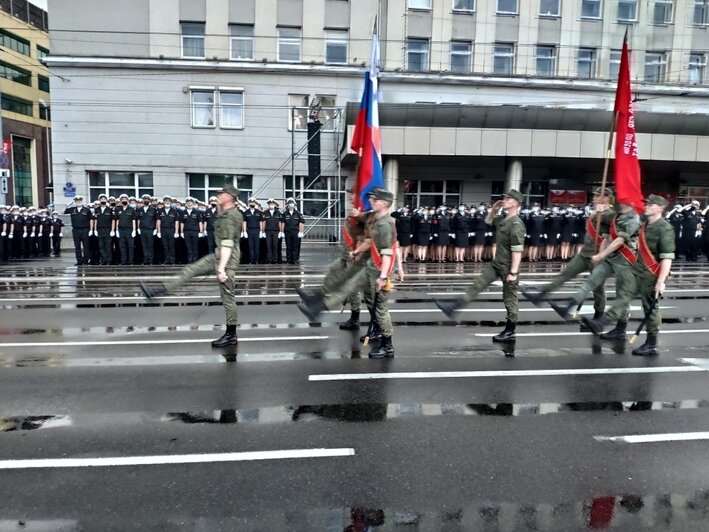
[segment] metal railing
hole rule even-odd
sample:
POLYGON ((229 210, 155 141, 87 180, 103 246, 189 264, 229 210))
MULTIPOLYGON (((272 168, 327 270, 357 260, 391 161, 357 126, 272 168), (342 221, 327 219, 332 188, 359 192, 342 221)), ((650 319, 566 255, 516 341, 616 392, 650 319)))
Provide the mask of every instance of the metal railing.
POLYGON ((42 9, 32 4, 26 0, 0 0, 0 10, 1 10, 20 20, 45 32, 48 32, 48 13, 42 9))

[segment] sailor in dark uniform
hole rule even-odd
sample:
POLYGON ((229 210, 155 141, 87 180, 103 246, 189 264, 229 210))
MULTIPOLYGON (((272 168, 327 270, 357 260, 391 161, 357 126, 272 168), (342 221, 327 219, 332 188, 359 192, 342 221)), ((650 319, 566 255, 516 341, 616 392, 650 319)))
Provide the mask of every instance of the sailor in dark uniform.
POLYGON ((450 243, 450 218, 446 211, 447 210, 445 206, 441 206, 432 218, 432 228, 434 248, 434 261, 441 263, 445 262, 447 249, 450 243))
POLYGON ((83 205, 83 196, 77 194, 74 199, 74 204, 66 208, 65 213, 70 215, 72 226, 72 234, 74 242, 76 261, 76 265, 83 265, 88 264, 90 256, 89 239, 89 233, 93 216, 90 209, 83 205))
POLYGON ((432 237, 432 232, 431 213, 427 207, 422 207, 413 219, 413 224, 416 248, 416 262, 426 262, 429 248, 432 237))
POLYGON ((410 253, 414 233, 413 218, 408 205, 405 205, 403 208, 391 214, 396 219, 396 233, 397 239, 401 252, 402 262, 407 262, 407 259, 410 253))
POLYGON ((468 247, 469 235, 472 231, 471 225, 472 220, 469 214, 468 214, 466 205, 460 205, 458 211, 453 217, 451 221, 451 229, 452 235, 455 235, 453 244, 455 253, 454 260, 456 262, 464 262, 465 257, 465 253, 468 247))

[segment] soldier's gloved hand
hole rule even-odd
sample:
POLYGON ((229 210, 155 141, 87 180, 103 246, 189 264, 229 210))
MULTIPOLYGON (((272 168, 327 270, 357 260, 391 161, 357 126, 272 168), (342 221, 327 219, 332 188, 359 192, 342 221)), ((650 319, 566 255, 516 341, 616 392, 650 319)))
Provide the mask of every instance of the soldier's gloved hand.
POLYGON ((298 232, 297 237, 301 239, 303 238, 304 234, 303 232, 298 232))
POLYGON ((695 237, 700 237, 702 235, 702 231, 701 230, 697 230, 696 232, 695 230, 695 237))
POLYGON ((23 238, 27 238, 28 234, 29 233, 25 232, 23 234, 23 238))
POLYGON ((2 231, 0 234, 1 237, 3 237, 7 236, 5 231, 2 231))
POLYGON ((63 232, 60 232, 59 235, 60 238, 63 237, 63 232))
POLYGON ((115 231, 111 231, 110 233, 110 237, 112 237, 116 236, 116 235, 115 231))
POLYGON ((410 234, 410 238, 413 238, 414 235, 412 234, 410 234))
POLYGON ((474 237, 475 233, 473 232, 469 232, 468 235, 468 237, 474 237))
POLYGON ((12 239, 14 238, 14 234, 12 233, 11 232, 8 236, 8 239, 12 239))
POLYGON ((279 232, 278 235, 279 240, 280 238, 284 238, 285 237, 284 232, 279 232))
POLYGON ((438 238, 436 237, 438 237, 438 233, 434 233, 433 236, 434 237, 438 238))
POLYGON ((557 239, 559 239, 561 236, 562 235, 558 233, 557 235, 557 239))
POLYGON ((174 233, 174 237, 175 239, 179 238, 180 234, 177 232, 174 233))
POLYGON ((548 237, 546 233, 544 235, 544 239, 547 239, 548 237))
POLYGON ((136 232, 134 229, 131 234, 132 237, 135 238, 137 233, 136 232))
POLYGON ((139 235, 141 234, 141 230, 139 227, 137 230, 137 234, 139 235))
POLYGON ((241 236, 241 238, 247 238, 247 233, 244 231, 242 231, 241 236))
POLYGON ((156 236, 158 233, 157 229, 154 229, 153 232, 153 236, 156 236))
POLYGON ((202 232, 199 232, 198 234, 198 238, 202 238, 206 235, 202 232))
POLYGON ((157 231, 156 232, 155 236, 157 236, 157 238, 161 238, 161 232, 157 231))
POLYGON ((265 239, 266 237, 266 236, 265 232, 260 232, 260 235, 259 235, 261 239, 265 239))
POLYGON ((433 236, 429 236, 429 241, 433 240, 433 236))

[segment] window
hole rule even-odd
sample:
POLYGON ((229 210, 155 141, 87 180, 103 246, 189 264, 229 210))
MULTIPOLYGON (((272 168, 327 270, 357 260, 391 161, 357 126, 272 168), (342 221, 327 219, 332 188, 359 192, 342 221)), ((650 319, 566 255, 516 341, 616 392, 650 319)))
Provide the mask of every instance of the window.
POLYGON ((278 61, 289 62, 299 62, 301 59, 301 28, 278 28, 278 61))
POLYGON ((40 104, 39 109, 39 117, 40 119, 50 121, 51 119, 51 111, 49 107, 46 107, 40 104))
POLYGON ((205 58, 205 23, 181 23, 182 45, 182 58, 205 58))
POLYGON ((441 205, 460 205, 461 182, 450 180, 404 180, 404 204, 410 205, 412 209, 424 206, 431 208, 436 208, 441 205))
POLYGON ((431 9, 431 0, 408 0, 408 7, 411 9, 431 9))
POLYGON ((664 83, 666 80, 666 69, 667 65, 666 60, 666 54, 663 52, 647 52, 645 56, 645 81, 651 83, 664 83))
POLYGON ((601 18, 601 0, 582 0, 581 5, 581 18, 601 18))
POLYGON ((659 25, 668 24, 672 23, 673 19, 673 0, 656 0, 654 6, 653 19, 653 23, 659 25))
POLYGON ((695 0, 694 6, 693 19, 693 24, 698 25, 707 25, 709 22, 709 2, 706 0, 695 0))
POLYGON ((134 197, 138 198, 144 194, 148 194, 152 196, 154 194, 153 183, 153 172, 104 171, 88 171, 89 189, 90 201, 97 201, 100 194, 104 194, 117 197, 122 194, 126 194, 130 197, 134 197))
POLYGON ((475 11, 475 0, 453 0, 453 11, 462 11, 471 12, 475 11))
POLYGON ((580 48, 578 52, 577 61, 577 69, 578 77, 582 79, 592 79, 596 77, 597 53, 595 49, 589 48, 580 48))
POLYGON ((637 20, 637 0, 619 0, 618 5, 617 21, 621 22, 633 22, 637 20))
POLYGON ((450 46, 451 46, 450 68, 451 72, 462 73, 471 73, 472 43, 463 41, 452 41, 450 46))
POLYGON ((50 92, 50 82, 48 77, 40 75, 38 75, 38 89, 45 92, 50 92))
POLYGON ((0 60, 0 77, 28 86, 31 86, 31 72, 0 60))
POLYGON ((408 38, 406 42, 407 56, 407 70, 414 71, 424 71, 429 69, 429 41, 425 39, 408 38))
POLYGON ((31 206, 33 201, 32 194, 32 139, 11 135, 12 149, 12 170, 14 197, 14 203, 20 206, 31 206))
POLYGON ((560 16, 560 0, 540 0, 540 7, 539 16, 560 16))
POLYGON ((41 61, 46 58, 49 54, 49 50, 38 45, 36 46, 37 50, 37 58, 40 62, 41 61))
POLYGON ((622 51, 620 50, 611 50, 610 55, 609 78, 613 80, 618 80, 621 59, 622 51))
POLYGON ((556 46, 541 45, 537 46, 536 55, 536 75, 544 77, 552 77, 556 75, 556 46))
POLYGON ((347 64, 348 44, 348 32, 345 30, 329 30, 326 32, 325 51, 325 62, 329 64, 347 64))
POLYGON ((253 30, 253 26, 249 25, 230 25, 230 59, 253 60, 253 43, 254 39, 253 30))
POLYGON ((13 50, 23 55, 30 56, 30 42, 19 37, 10 32, 0 28, 0 46, 13 50))
POLYGON ((511 75, 514 71, 514 44, 496 43, 493 50, 493 72, 496 74, 511 75))
POLYGON ((216 126, 215 121, 215 90, 191 90, 192 127, 197 128, 212 128, 216 126))
POLYGON ((293 127, 296 131, 303 131, 307 130, 308 113, 309 105, 309 95, 298 95, 292 94, 288 96, 288 114, 289 118, 288 123, 289 125, 288 129, 292 131, 293 127))
POLYGON ((497 5, 496 12, 499 14, 518 14, 518 4, 517 0, 497 0, 497 5))
POLYGON ((239 190, 239 199, 246 203, 253 193, 253 175, 229 174, 219 174, 187 173, 188 195, 198 200, 206 203, 211 196, 213 196, 227 184, 234 186, 239 190))
POLYGON ((1 98, 2 108, 4 110, 28 116, 33 116, 33 105, 31 101, 26 100, 5 94, 3 94, 1 98))
POLYGON ((219 124, 221 128, 232 129, 241 129, 244 127, 243 116, 243 91, 237 90, 230 90, 220 89, 219 93, 220 103, 220 120, 219 124))
POLYGON ((345 212, 345 191, 337 189, 337 178, 333 176, 321 176, 311 181, 308 176, 295 176, 295 180, 291 175, 284 175, 284 197, 293 197, 296 201, 296 208, 305 216, 318 217, 325 213, 324 218, 330 218, 343 217, 345 212))
POLYGON ((704 83, 704 71, 706 64, 705 55, 702 53, 692 53, 690 55, 689 62, 688 83, 695 85, 704 83))

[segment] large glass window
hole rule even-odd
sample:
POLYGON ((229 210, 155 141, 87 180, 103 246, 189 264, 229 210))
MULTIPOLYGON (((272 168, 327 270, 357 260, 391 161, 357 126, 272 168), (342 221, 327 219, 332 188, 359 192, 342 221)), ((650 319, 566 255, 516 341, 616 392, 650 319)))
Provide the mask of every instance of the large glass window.
POLYGON ((307 130, 308 113, 309 105, 309 95, 295 94, 290 94, 288 97, 288 111, 289 121, 288 119, 289 130, 294 129, 298 131, 302 131, 307 130))
POLYGON ((436 208, 442 205, 456 206, 460 204, 461 190, 461 182, 456 180, 404 180, 404 203, 414 209, 423 206, 431 208, 436 208))
POLYGON ((252 25, 230 25, 230 55, 231 59, 252 60, 254 56, 253 43, 254 45, 254 29, 252 25))
POLYGON ((692 53, 690 55, 689 62, 688 83, 695 85, 704 83, 704 72, 706 65, 705 53, 692 53))
POLYGON ((300 28, 278 28, 278 61, 287 62, 297 62, 301 61, 301 52, 302 36, 300 28))
POLYGON ((38 75, 38 89, 45 92, 49 92, 50 90, 50 82, 48 77, 42 75, 38 75))
POLYGON ((618 5, 617 21, 621 22, 635 22, 637 19, 637 0, 619 0, 618 5))
POLYGON ((536 52, 536 72, 538 76, 548 77, 552 77, 556 75, 556 47, 547 45, 538 45, 536 52))
POLYGON ((205 23, 181 23, 182 47, 182 58, 205 58, 205 23))
POLYGON ((582 0, 581 5, 581 18, 601 18, 601 0, 582 0))
POLYGON ((617 80, 619 75, 620 64, 622 52, 621 50, 611 50, 610 55, 609 74, 609 78, 613 80, 617 80))
POLYGON ((188 195, 198 200, 206 203, 211 196, 213 196, 227 184, 234 186, 239 190, 239 199, 241 199, 245 204, 253 193, 253 175, 231 174, 216 174, 194 173, 187 173, 188 195))
POLYGON ((453 11, 463 11, 470 12, 475 11, 475 0, 453 0, 453 11))
POLYGON ((215 121, 215 90, 191 90, 192 123, 192 127, 199 128, 212 128, 216 126, 215 121))
POLYGON ((407 60, 407 70, 414 71, 425 71, 429 69, 429 43, 428 39, 410 38, 406 40, 407 60))
POLYGON ((577 69, 578 77, 582 79, 592 79, 596 77, 597 59, 597 53, 596 49, 588 48, 580 48, 578 52, 577 61, 577 69))
POLYGON ((499 14, 518 14, 518 0, 497 0, 496 12, 499 14))
POLYGON ((694 6, 693 17, 693 24, 700 25, 707 25, 709 22, 709 2, 706 0, 695 0, 694 6))
POLYGON ((148 194, 152 196, 154 192, 153 185, 153 172, 103 171, 88 171, 90 201, 96 201, 100 194, 117 197, 122 194, 138 198, 144 194, 148 194))
POLYGON ((408 0, 408 7, 414 9, 431 9, 431 0, 408 0))
POLYGON ((539 15, 544 16, 560 16, 560 0, 540 0, 540 6, 539 15))
MULTIPOLYGON (((29 206, 33 204, 32 193, 32 139, 12 135, 11 139, 12 141, 12 168, 14 199, 14 203, 20 206, 29 206)), ((5 97, 3 95, 3 102, 5 97)))
POLYGON ((329 64, 347 64, 348 46, 348 34, 347 30, 329 30, 326 32, 325 51, 325 62, 329 64))
POLYGON ((510 43, 495 43, 493 50, 493 71, 495 74, 510 75, 514 73, 514 45, 510 43))
POLYGON ((0 29, 0 46, 13 50, 23 55, 30 56, 30 42, 4 29, 0 29))
POLYGON ((664 83, 666 80, 667 62, 666 57, 666 53, 662 52, 647 52, 645 56, 645 74, 644 78, 646 82, 655 83, 664 83))
POLYGON ((471 73, 472 43, 468 41, 451 41, 450 71, 458 73, 471 73))
POLYGON ((31 72, 29 71, 2 61, 0 61, 0 77, 28 86, 31 86, 31 72))
POLYGON ((654 5, 653 18, 653 23, 661 25, 666 24, 672 23, 673 19, 673 10, 674 4, 673 0, 656 0, 654 5))
POLYGON ((306 176, 295 176, 295 180, 291 175, 284 175, 284 197, 293 197, 296 201, 296 207, 304 216, 319 217, 325 212, 324 218, 335 218, 344 216, 345 208, 345 191, 337 189, 337 178, 333 176, 321 176, 313 180, 306 176))
POLYGON ((39 45, 36 46, 37 50, 37 59, 41 61, 44 59, 49 55, 50 51, 47 49, 39 45))
POLYGON ((220 101, 220 127, 225 128, 240 129, 244 127, 243 114, 243 92, 234 90, 230 91, 221 89, 219 93, 220 101))
POLYGON ((28 116, 33 116, 33 105, 31 101, 26 100, 5 94, 3 94, 1 98, 2 108, 4 110, 21 114, 28 116))

